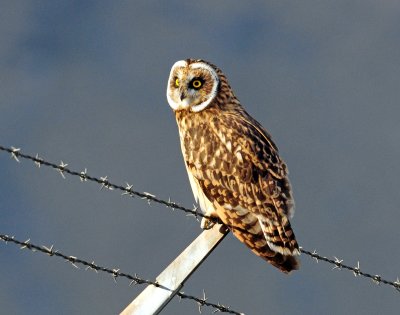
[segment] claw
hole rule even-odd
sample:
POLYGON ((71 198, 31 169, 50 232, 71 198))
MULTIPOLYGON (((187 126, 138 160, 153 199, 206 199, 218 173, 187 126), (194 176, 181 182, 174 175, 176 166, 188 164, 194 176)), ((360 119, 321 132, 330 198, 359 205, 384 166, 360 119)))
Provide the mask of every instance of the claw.
POLYGON ((203 217, 201 221, 201 228, 203 229, 207 229, 207 230, 212 228, 215 224, 216 223, 211 220, 207 218, 205 218, 203 217))
POLYGON ((221 225, 219 230, 220 232, 220 233, 224 234, 228 232, 229 230, 229 228, 227 226, 223 225, 221 225))

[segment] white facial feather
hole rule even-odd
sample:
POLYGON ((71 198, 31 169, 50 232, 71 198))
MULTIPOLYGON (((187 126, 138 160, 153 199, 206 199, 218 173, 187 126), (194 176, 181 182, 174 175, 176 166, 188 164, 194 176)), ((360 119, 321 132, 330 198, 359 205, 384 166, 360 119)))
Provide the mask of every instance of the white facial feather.
POLYGON ((216 96, 218 87, 219 79, 217 74, 214 69, 210 66, 204 63, 193 63, 190 67, 194 69, 199 68, 208 70, 211 75, 213 78, 213 86, 210 94, 207 100, 206 101, 195 106, 192 106, 192 111, 197 112, 199 112, 207 107, 214 98, 216 96))
MULTIPOLYGON (((167 99, 170 106, 174 111, 181 110, 189 108, 192 112, 199 112, 205 109, 211 102, 217 94, 219 80, 218 76, 216 72, 212 67, 205 63, 199 62, 193 63, 189 65, 189 69, 202 69, 207 71, 211 76, 213 80, 213 85, 211 91, 207 96, 207 99, 203 102, 197 105, 191 104, 191 100, 194 95, 199 92, 195 91, 192 91, 189 89, 186 91, 188 96, 181 100, 177 97, 176 93, 178 88, 173 86, 171 82, 177 75, 180 81, 179 75, 183 75, 179 72, 181 71, 176 71, 177 68, 186 68, 188 63, 184 60, 180 60, 173 65, 171 69, 167 87, 167 99)), ((189 74, 188 77, 190 80, 194 77, 189 74)))
MULTIPOLYGON (((171 89, 171 82, 170 82, 173 78, 173 73, 174 75, 175 68, 181 67, 185 67, 187 66, 187 62, 185 60, 182 60, 175 62, 170 71, 170 73, 167 88, 167 99, 169 104, 173 110, 177 110, 181 109, 182 105, 181 104, 174 101, 171 96, 172 96, 173 92, 171 89)), ((186 107, 184 105, 183 109, 188 107, 188 104, 186 107)))

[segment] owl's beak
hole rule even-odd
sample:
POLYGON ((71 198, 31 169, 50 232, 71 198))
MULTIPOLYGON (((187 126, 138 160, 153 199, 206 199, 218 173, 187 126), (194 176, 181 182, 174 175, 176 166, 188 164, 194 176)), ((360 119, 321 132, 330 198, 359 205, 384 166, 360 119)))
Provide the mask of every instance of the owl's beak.
POLYGON ((185 92, 181 92, 180 96, 180 100, 183 101, 187 96, 185 92))

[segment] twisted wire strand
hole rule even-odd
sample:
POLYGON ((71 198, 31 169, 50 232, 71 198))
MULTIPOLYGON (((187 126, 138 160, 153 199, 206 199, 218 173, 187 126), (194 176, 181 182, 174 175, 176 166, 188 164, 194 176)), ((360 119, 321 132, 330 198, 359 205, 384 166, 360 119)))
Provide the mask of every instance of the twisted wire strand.
MULTIPOLYGON (((114 184, 108 181, 107 176, 98 178, 87 174, 86 169, 80 172, 67 168, 67 164, 61 161, 59 165, 45 160, 39 157, 37 153, 35 157, 27 154, 23 154, 20 148, 10 147, 11 148, 0 146, 0 150, 6 152, 10 153, 12 158, 19 162, 19 158, 21 158, 33 161, 38 167, 44 165, 55 169, 65 178, 64 173, 74 176, 78 176, 83 181, 91 181, 100 184, 102 188, 112 189, 123 191, 122 195, 138 196, 150 202, 156 202, 174 210, 177 209, 186 213, 196 218, 201 217, 219 223, 223 224, 223 222, 212 217, 207 216, 195 209, 190 209, 182 206, 177 203, 170 200, 167 201, 156 197, 155 195, 145 192, 136 191, 132 189, 133 185, 128 184, 125 186, 114 184)), ((355 276, 360 276, 371 279, 375 283, 388 285, 400 292, 400 281, 398 277, 395 282, 384 279, 379 275, 374 275, 361 271, 358 262, 356 267, 352 267, 343 263, 343 260, 334 256, 334 259, 330 259, 324 256, 319 255, 315 249, 313 252, 300 248, 300 251, 304 254, 318 261, 324 261, 334 266, 333 269, 341 270, 343 269, 352 271, 355 276)), ((242 229, 232 226, 227 226, 232 229, 242 229)))
POLYGON ((0 146, 0 150, 10 153, 12 158, 19 162, 19 158, 27 159, 32 161, 39 167, 42 165, 52 168, 59 172, 64 179, 66 174, 77 176, 83 181, 91 181, 100 184, 103 189, 103 187, 112 190, 118 190, 123 192, 123 195, 137 196, 149 202, 155 202, 172 209, 177 209, 196 217, 203 217, 222 224, 222 221, 217 221, 213 218, 205 215, 197 210, 197 208, 193 209, 189 209, 174 202, 157 198, 155 195, 145 192, 141 192, 133 190, 133 186, 127 183, 125 187, 121 185, 114 184, 108 181, 107 176, 101 177, 96 177, 88 175, 86 169, 81 172, 69 169, 65 163, 61 161, 60 164, 49 162, 39 157, 39 155, 34 156, 22 153, 19 148, 11 147, 11 148, 0 146))
MULTIPOLYGON (((33 252, 37 251, 52 257, 55 256, 60 258, 72 264, 75 268, 79 268, 78 265, 82 265, 86 267, 86 270, 91 269, 97 272, 99 271, 110 274, 116 282, 117 277, 129 279, 131 281, 129 285, 136 284, 147 284, 164 289, 165 290, 172 291, 172 290, 156 282, 140 278, 137 274, 133 275, 119 271, 121 269, 113 269, 95 264, 94 261, 90 262, 73 256, 67 255, 53 248, 53 246, 48 247, 44 246, 39 246, 31 243, 29 239, 25 241, 21 241, 4 234, 0 234, 0 239, 6 243, 10 243, 21 246, 19 248, 29 250, 33 252)), ((217 304, 208 302, 203 290, 203 298, 185 294, 184 292, 178 292, 177 295, 182 299, 187 299, 195 301, 198 304, 200 312, 203 306, 206 306, 214 308, 214 312, 220 312, 238 315, 245 315, 219 303, 217 304)))
POLYGON ((398 277, 396 281, 389 281, 384 279, 379 275, 375 275, 364 272, 360 270, 360 264, 358 260, 357 266, 353 267, 345 264, 343 264, 343 260, 336 257, 334 259, 330 259, 326 257, 319 255, 315 250, 312 252, 300 248, 301 252, 313 258, 318 262, 320 260, 328 263, 334 265, 333 270, 337 269, 338 270, 346 269, 347 270, 352 271, 355 277, 360 276, 371 279, 374 283, 379 284, 383 283, 384 284, 391 286, 395 289, 400 292, 400 281, 398 277))

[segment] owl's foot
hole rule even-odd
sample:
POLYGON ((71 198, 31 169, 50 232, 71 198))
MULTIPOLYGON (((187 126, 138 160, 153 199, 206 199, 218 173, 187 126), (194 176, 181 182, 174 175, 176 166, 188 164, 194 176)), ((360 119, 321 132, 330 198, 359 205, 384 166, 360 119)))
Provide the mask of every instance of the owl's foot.
POLYGON ((224 234, 228 232, 229 230, 229 228, 225 225, 221 225, 220 230, 219 228, 220 233, 224 234))
POLYGON ((206 229, 207 230, 212 228, 215 224, 215 222, 208 218, 204 218, 204 216, 201 221, 201 227, 202 229, 206 229))

